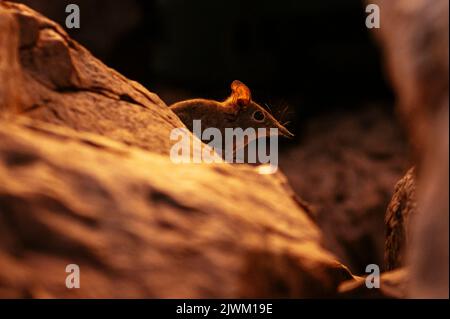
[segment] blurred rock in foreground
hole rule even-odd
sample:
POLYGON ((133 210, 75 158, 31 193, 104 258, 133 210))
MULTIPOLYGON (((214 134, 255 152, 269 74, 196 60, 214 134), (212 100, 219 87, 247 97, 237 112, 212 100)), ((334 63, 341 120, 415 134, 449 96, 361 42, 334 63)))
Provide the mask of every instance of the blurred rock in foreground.
POLYGON ((1 83, 0 95, 2 118, 0 127, 0 297, 167 297, 176 298, 223 297, 334 297, 341 282, 353 279, 349 271, 321 246, 322 234, 293 195, 282 174, 260 175, 253 167, 224 164, 208 165, 194 164, 176 165, 166 156, 170 148, 169 131, 183 125, 156 95, 105 66, 66 34, 59 26, 22 5, 0 2, 0 52, 6 52, 9 63, 0 63, 0 78, 21 83, 14 86, 1 83), (81 271, 81 289, 66 288, 67 264, 78 264, 81 271))
POLYGON ((251 167, 234 167, 228 164, 206 165, 175 165, 166 157, 122 145, 105 138, 17 118, 17 123, 3 123, 0 127, 0 246, 0 296, 5 297, 317 297, 333 296, 340 282, 353 277, 329 252, 320 247, 321 232, 287 194, 282 176, 260 175, 251 167), (76 263, 81 269, 81 289, 68 290, 65 285, 65 266, 76 263))
MULTIPOLYGON (((406 264, 410 266, 409 297, 429 298, 449 298, 449 89, 449 2, 445 0, 419 0, 415 1, 391 0, 377 0, 381 14, 381 28, 374 32, 383 46, 389 75, 398 97, 398 111, 408 130, 410 142, 415 151, 417 183, 415 189, 417 200, 417 211, 412 215, 408 232, 409 238, 406 249, 406 264)), ((415 205, 409 201, 415 196, 404 196, 404 201, 399 204, 406 208, 402 213, 410 214, 408 207, 415 205)), ((405 192, 410 192, 414 188, 409 187, 405 192)))

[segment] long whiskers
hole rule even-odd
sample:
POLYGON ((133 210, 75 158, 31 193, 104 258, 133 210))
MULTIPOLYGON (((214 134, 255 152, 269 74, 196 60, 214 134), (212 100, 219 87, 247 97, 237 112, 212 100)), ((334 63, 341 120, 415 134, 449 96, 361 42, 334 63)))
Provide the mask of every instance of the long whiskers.
POLYGON ((286 112, 287 111, 289 106, 287 105, 283 110, 280 117, 280 120, 283 120, 284 118, 284 116, 286 112))

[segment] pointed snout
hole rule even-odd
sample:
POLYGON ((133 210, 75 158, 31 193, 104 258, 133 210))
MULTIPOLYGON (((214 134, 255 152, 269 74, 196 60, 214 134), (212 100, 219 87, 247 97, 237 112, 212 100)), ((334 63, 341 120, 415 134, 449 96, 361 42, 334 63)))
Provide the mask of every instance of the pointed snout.
POLYGON ((282 136, 289 138, 293 138, 294 136, 294 134, 290 132, 290 131, 283 126, 281 125, 279 125, 278 130, 279 130, 279 134, 282 136))
POLYGON ((275 126, 278 130, 277 135, 289 138, 293 138, 295 135, 292 133, 284 126, 277 120, 271 115, 268 113, 266 114, 269 114, 265 116, 268 116, 270 118, 272 127, 275 126))
POLYGON ((268 133, 268 135, 275 136, 282 136, 288 138, 294 138, 292 137, 296 136, 287 129, 285 127, 278 123, 276 123, 277 132, 278 133, 274 134, 270 131, 270 134, 268 129, 267 131, 268 133))

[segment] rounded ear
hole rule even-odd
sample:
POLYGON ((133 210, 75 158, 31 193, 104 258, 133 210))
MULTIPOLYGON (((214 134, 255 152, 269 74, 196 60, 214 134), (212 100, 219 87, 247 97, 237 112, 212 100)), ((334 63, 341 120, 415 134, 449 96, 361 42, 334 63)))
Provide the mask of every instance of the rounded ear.
POLYGON ((251 100, 251 94, 250 90, 246 85, 241 82, 237 80, 236 80, 231 83, 232 94, 232 99, 235 104, 239 106, 245 106, 249 104, 251 100))

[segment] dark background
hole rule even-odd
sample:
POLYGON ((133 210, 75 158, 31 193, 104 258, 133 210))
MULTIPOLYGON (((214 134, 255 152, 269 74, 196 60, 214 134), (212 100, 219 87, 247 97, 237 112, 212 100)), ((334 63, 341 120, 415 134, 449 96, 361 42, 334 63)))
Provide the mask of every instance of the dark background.
POLYGON ((277 107, 279 103, 287 103, 291 111, 304 115, 331 108, 353 108, 368 100, 393 98, 384 80, 378 51, 365 24, 365 5, 359 0, 336 1, 332 0, 307 1, 285 0, 278 1, 258 0, 227 0, 221 1, 199 0, 131 0, 127 1, 107 0, 87 1, 29 0, 24 1, 64 25, 66 14, 63 10, 68 3, 78 3, 81 10, 81 29, 67 30, 71 35, 88 48, 100 59, 120 72, 159 93, 156 89, 161 87, 163 96, 167 95, 168 104, 178 99, 176 94, 166 92, 180 90, 185 95, 223 99, 229 92, 229 86, 232 80, 239 79, 250 87, 256 100, 277 107))
POLYGON ((201 97, 222 100, 230 93, 230 83, 237 78, 250 86, 254 100, 262 105, 268 104, 276 117, 283 121, 290 120, 288 127, 297 137, 292 140, 282 142, 280 157, 281 167, 298 195, 313 205, 317 222, 324 232, 326 246, 332 251, 357 274, 363 273, 368 263, 383 264, 384 214, 395 184, 408 167, 408 154, 405 141, 393 111, 394 97, 384 77, 381 57, 370 31, 365 26, 365 3, 355 0, 274 1, 262 0, 194 0, 190 1, 174 0, 83 0, 73 1, 51 0, 23 0, 27 4, 64 26, 66 4, 77 3, 81 10, 81 28, 66 31, 102 61, 156 93, 168 104, 191 97, 201 97))

